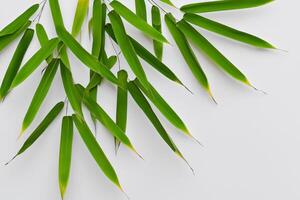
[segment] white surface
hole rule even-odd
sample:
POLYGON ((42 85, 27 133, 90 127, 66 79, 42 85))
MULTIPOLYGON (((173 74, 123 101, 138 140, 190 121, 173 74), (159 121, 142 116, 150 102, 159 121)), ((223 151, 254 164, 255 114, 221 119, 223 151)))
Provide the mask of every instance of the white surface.
MULTIPOLYGON (((300 32, 298 20, 300 16, 299 10, 300 2, 293 0, 281 0, 261 8, 239 11, 205 14, 212 18, 267 39, 280 48, 288 50, 288 53, 277 51, 263 51, 234 42, 204 31, 201 32, 242 70, 257 87, 266 90, 270 95, 263 95, 244 86, 223 75, 213 64, 196 51, 200 61, 210 80, 212 89, 220 105, 214 105, 194 79, 174 45, 166 48, 164 57, 166 62, 196 94, 192 95, 165 79, 149 67, 145 67, 151 81, 185 121, 194 135, 202 141, 204 148, 184 137, 161 117, 165 126, 195 170, 196 176, 192 175, 185 163, 176 158, 156 133, 154 129, 134 102, 130 100, 128 123, 128 134, 139 151, 144 156, 145 162, 139 159, 125 148, 121 148, 119 155, 115 157, 113 150, 113 141, 107 132, 99 125, 98 130, 98 138, 115 167, 123 186, 132 200, 161 200, 165 199, 180 200, 184 199, 193 200, 199 199, 208 200, 268 200, 280 200, 284 199, 299 200, 300 196, 300 135, 299 90, 300 80, 299 57, 300 32)), ((57 173, 60 127, 61 123, 58 119, 37 142, 33 147, 8 166, 2 166, 13 156, 25 139, 16 142, 22 120, 40 77, 41 68, 21 86, 11 93, 4 103, 0 104, 0 199, 15 200, 48 200, 59 199, 59 193, 57 173)), ((124 200, 125 196, 106 179, 89 154, 77 133, 75 133, 71 177, 66 199, 78 200, 89 199, 124 200)), ((23 1, 9 0, 0 9, 0 28, 8 23, 22 11, 36 1, 32 0, 23 1)), ((34 128, 47 112, 58 100, 63 100, 64 96, 59 75, 57 75, 55 82, 33 126, 34 128)), ((100 95, 102 105, 113 117, 115 110, 115 90, 110 84, 105 84, 100 95)), ((1 80, 16 45, 16 43, 0 54, 0 74, 1 80)), ((67 27, 72 23, 75 0, 61 1, 67 27)), ((76 74, 76 80, 87 82, 88 73, 79 61, 73 59, 72 66, 76 74)), ((41 20, 53 37, 54 32, 48 4, 41 20)), ((135 36, 149 48, 151 43, 137 31, 131 28, 130 33, 135 36)), ((30 49, 31 54, 39 47, 36 40, 30 49)), ((174 1, 177 6, 183 3, 179 0, 174 1)), ((127 68, 123 60, 122 67, 127 68)), ((193 0, 183 2, 196 2, 193 0)), ((87 35, 85 31, 83 39, 87 35)))

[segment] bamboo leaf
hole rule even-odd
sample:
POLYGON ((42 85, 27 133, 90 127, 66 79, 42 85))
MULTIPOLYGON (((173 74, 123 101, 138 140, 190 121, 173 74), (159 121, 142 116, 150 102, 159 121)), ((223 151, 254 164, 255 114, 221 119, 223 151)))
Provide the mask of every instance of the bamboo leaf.
POLYGON ((142 19, 146 22, 147 22, 147 10, 145 0, 135 0, 135 5, 136 15, 142 19))
POLYGON ((59 163, 59 183, 61 195, 62 199, 64 199, 64 195, 67 188, 68 183, 69 179, 71 165, 72 153, 73 133, 73 118, 70 116, 65 116, 62 121, 61 136, 60 144, 59 163))
POLYGON ((8 93, 12 83, 20 67, 24 57, 33 38, 34 34, 34 30, 30 29, 27 29, 24 34, 19 43, 12 58, 4 77, 3 81, 2 82, 0 90, 0 100, 2 100, 7 94, 8 93))
POLYGON ((56 32, 58 32, 58 28, 60 27, 64 27, 64 23, 62 15, 60 6, 59 4, 59 0, 49 0, 49 3, 52 16, 53 21, 55 26, 56 32))
POLYGON ((187 40, 181 31, 177 28, 176 23, 176 21, 172 14, 168 13, 170 14, 165 15, 165 21, 167 26, 177 45, 181 53, 190 69, 197 80, 204 89, 212 96, 208 80, 206 76, 193 51, 187 40))
POLYGON ((81 107, 80 95, 77 90, 74 84, 73 78, 71 73, 69 69, 65 66, 63 62, 60 62, 60 64, 61 76, 65 92, 70 103, 75 113, 80 116, 83 117, 82 106, 81 107))
POLYGON ((25 142, 18 152, 13 158, 10 162, 6 163, 8 164, 12 161, 17 157, 23 153, 37 141, 37 140, 44 132, 49 126, 56 118, 64 107, 64 103, 62 102, 60 102, 54 106, 47 115, 38 126, 32 133, 28 139, 25 142))
POLYGON ((42 62, 52 54, 54 50, 57 46, 59 42, 60 42, 58 38, 54 38, 54 39, 49 40, 46 45, 40 48, 24 65, 20 70, 16 76, 13 82, 12 87, 13 88, 17 87, 20 84, 29 76, 31 75, 31 73, 35 71, 42 62))
MULTIPOLYGON (((126 71, 124 70, 122 70, 118 72, 118 76, 120 83, 124 86, 121 88, 122 87, 118 87, 117 95, 117 99, 116 118, 116 125, 125 133, 126 133, 127 119, 127 114, 128 100, 128 96, 127 83, 128 75, 126 71)), ((117 152, 121 144, 116 137, 114 137, 116 152, 117 152)))
POLYGON ((136 54, 135 50, 128 37, 123 23, 120 17, 115 11, 111 11, 108 15, 110 19, 112 26, 112 28, 119 46, 124 56, 135 75, 136 75, 142 84, 147 88, 148 86, 148 82, 147 78, 140 61, 139 60, 136 54))
POLYGON ((181 20, 181 21, 177 23, 178 28, 184 33, 186 37, 187 37, 200 49, 213 61, 222 69, 231 76, 235 79, 242 82, 243 83, 252 87, 253 87, 248 80, 244 74, 236 67, 218 50, 205 38, 198 32, 193 27, 183 20, 181 20))
POLYGON ((111 118, 103 109, 99 104, 92 99, 90 98, 89 94, 85 91, 83 87, 77 84, 77 88, 83 98, 83 102, 84 104, 100 123, 102 123, 105 128, 115 137, 127 147, 134 152, 139 156, 140 156, 137 152, 135 148, 133 146, 131 142, 124 132, 117 125, 111 118))
MULTIPOLYGON (((161 33, 162 33, 161 15, 160 12, 159 8, 155 6, 152 6, 151 12, 152 18, 152 24, 153 28, 154 28, 161 33)), ((153 40, 154 51, 157 58, 161 61, 163 56, 163 43, 159 42, 155 40, 153 40)))
POLYGON ((28 21, 24 26, 14 33, 6 36, 0 37, 0 52, 5 48, 12 42, 22 33, 30 26, 31 22, 32 21, 28 21))
MULTIPOLYGON (((182 81, 171 71, 171 69, 159 60, 150 52, 134 39, 132 37, 128 36, 138 56, 144 60, 149 64, 155 69, 165 76, 166 78, 170 79, 170 80, 180 84, 183 85, 182 81)), ((106 27, 106 31, 115 42, 117 42, 111 26, 111 24, 107 24, 106 27)))
POLYGON ((39 6, 39 4, 36 4, 32 6, 24 12, 22 14, 9 24, 0 31, 0 37, 1 37, 5 36, 10 35, 16 32, 24 26, 29 20, 32 15, 38 10, 39 6))
POLYGON ((275 0, 241 0, 243 1, 237 0, 220 0, 216 1, 204 2, 188 4, 180 8, 182 12, 193 13, 201 13, 210 12, 221 11, 230 10, 243 9, 261 6, 274 1, 275 0))
POLYGON ((118 84, 118 80, 113 74, 111 71, 109 71, 105 65, 97 60, 98 59, 94 57, 87 52, 64 28, 58 28, 58 34, 61 39, 70 49, 76 56, 79 59, 88 67, 95 72, 99 74, 105 78, 113 83, 118 84))
POLYGON ((175 5, 169 0, 160 0, 160 1, 165 3, 171 6, 175 7, 175 5))
POLYGON ((114 1, 109 4, 113 7, 113 8, 115 12, 116 12, 121 16, 127 21, 145 34, 151 38, 160 42, 164 43, 168 43, 167 39, 158 31, 145 22, 144 20, 139 17, 125 6, 118 1, 114 1))
POLYGON ((46 97, 52 83, 58 68, 59 60, 57 59, 53 59, 46 69, 37 89, 33 97, 30 105, 24 118, 22 126, 22 130, 21 135, 23 134, 26 129, 30 126, 33 121, 43 102, 45 98, 46 97))
POLYGON ((93 135, 93 134, 85 122, 79 117, 75 115, 73 115, 73 119, 76 126, 80 135, 84 142, 86 146, 97 163, 100 168, 109 180, 113 182, 121 191, 122 189, 118 179, 117 175, 113 167, 110 163, 108 159, 98 143, 93 135))
MULTIPOLYGON (((37 23, 39 24, 36 24, 36 33, 41 46, 42 46, 46 45, 49 40, 49 38, 44 28, 41 24, 37 23)), ((50 55, 46 60, 48 64, 50 63, 53 57, 53 55, 50 55)))
POLYGON ((89 0, 78 0, 77 7, 75 13, 73 24, 72 31, 72 35, 75 37, 80 33, 83 23, 87 15, 88 11, 89 4, 89 0))
POLYGON ((160 95, 155 89, 153 86, 150 86, 147 91, 147 89, 143 87, 141 83, 136 79, 135 78, 134 82, 143 92, 152 102, 167 119, 172 124, 177 128, 187 135, 191 137, 191 135, 188 129, 184 123, 178 115, 168 104, 160 95))
POLYGON ((262 39, 250 34, 234 29, 230 27, 217 22, 203 17, 195 14, 189 14, 189 13, 184 15, 184 19, 189 22, 205 29, 216 33, 235 40, 251 45, 256 47, 263 48, 276 49, 273 45, 262 39))
POLYGON ((154 112, 151 106, 143 94, 133 81, 130 81, 128 84, 128 89, 131 95, 135 101, 142 110, 147 117, 151 122, 157 131, 169 147, 170 147, 173 152, 179 155, 182 155, 174 143, 171 138, 168 134, 158 118, 154 112))
POLYGON ((100 56, 100 52, 103 51, 104 47, 105 35, 105 29, 104 29, 106 21, 106 11, 107 9, 105 4, 101 4, 101 0, 95 0, 93 6, 93 11, 92 30, 93 40, 92 53, 94 56, 98 58, 100 56))

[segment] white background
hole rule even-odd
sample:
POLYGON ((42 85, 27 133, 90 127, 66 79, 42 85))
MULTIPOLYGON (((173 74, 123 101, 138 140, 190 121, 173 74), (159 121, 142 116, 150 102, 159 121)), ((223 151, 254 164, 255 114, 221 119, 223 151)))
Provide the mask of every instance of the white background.
MULTIPOLYGON (((262 37, 288 52, 259 50, 215 35, 202 30, 201 31, 211 42, 238 66, 257 87, 267 91, 269 95, 264 95, 238 83, 219 70, 195 49, 197 56, 208 76, 215 96, 220 105, 215 105, 196 82, 175 46, 168 46, 165 50, 164 60, 194 92, 194 95, 165 79, 145 63, 145 69, 151 81, 180 115, 193 133, 204 144, 203 148, 174 129, 160 114, 163 123, 197 173, 194 177, 185 164, 172 153, 157 134, 155 130, 131 99, 129 103, 128 134, 140 153, 145 157, 144 162, 122 146, 117 158, 114 154, 112 137, 99 124, 98 129, 98 140, 114 165, 124 188, 132 200, 163 200, 167 199, 178 200, 186 199, 191 200, 201 199, 206 200, 265 200, 300 199, 300 129, 299 125, 300 117, 299 109, 300 71, 299 67, 300 59, 299 46, 300 42, 299 13, 299 0, 281 0, 261 8, 239 11, 205 14, 213 19, 262 37)), ((64 98, 59 72, 42 108, 32 126, 24 138, 17 141, 22 120, 41 76, 42 66, 31 77, 9 95, 0 106, 0 199, 13 200, 47 200, 60 199, 57 174, 59 143, 61 120, 57 120, 37 142, 25 153, 8 166, 3 165, 9 160, 48 111, 58 101, 64 98)), ((66 199, 78 200, 89 199, 122 200, 127 198, 108 181, 93 160, 77 133, 75 133, 70 183, 66 195, 66 199)), ((4 26, 37 0, 22 1, 15 0, 8 0, 0 8, 0 27, 4 26)), ((116 89, 106 82, 101 90, 100 102, 114 119, 116 89)), ((16 45, 16 42, 0 54, 0 73, 1 81, 16 45)), ((77 81, 88 83, 88 71, 72 56, 72 66, 77 81)), ((61 1, 67 27, 71 27, 76 0, 61 1)), ((48 4, 41 18, 52 38, 55 36, 48 4)), ((152 43, 132 27, 128 26, 131 34, 144 44, 150 50, 152 43)), ((39 47, 36 38, 25 60, 39 47)), ((87 29, 86 25, 82 41, 87 48, 87 29)), ((126 63, 121 59, 121 67, 127 69, 126 63)), ((183 1, 174 0, 179 7, 183 1)), ((125 3, 133 7, 133 1, 125 3)), ((165 30, 165 34, 170 38, 169 32, 165 30)), ((193 0, 183 2, 196 2, 193 0)))

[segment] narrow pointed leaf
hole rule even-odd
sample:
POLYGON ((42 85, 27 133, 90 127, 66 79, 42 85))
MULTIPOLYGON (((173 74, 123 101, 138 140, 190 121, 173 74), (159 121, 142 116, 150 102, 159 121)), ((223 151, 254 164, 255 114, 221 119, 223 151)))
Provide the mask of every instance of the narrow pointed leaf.
POLYGON ((184 19, 189 22, 200 27, 224 36, 244 43, 257 47, 262 48, 267 48, 274 49, 275 47, 266 41, 253 35, 234 29, 228 26, 224 25, 220 23, 203 17, 195 14, 193 14, 188 13, 184 15, 184 19))
POLYGON ((111 118, 98 103, 91 99, 88 93, 86 93, 83 87, 77 84, 77 88, 79 92, 80 90, 82 97, 83 95, 83 102, 84 104, 100 123, 102 123, 105 128, 115 137, 127 147, 131 150, 137 153, 135 149, 129 139, 121 128, 117 126, 117 125, 111 118))
POLYGON ((166 143, 172 150, 174 152, 181 155, 180 151, 178 149, 174 143, 171 138, 168 134, 158 118, 154 112, 151 106, 143 94, 140 90, 135 84, 134 82, 130 81, 128 84, 128 89, 131 95, 135 101, 142 110, 147 117, 151 122, 159 134, 163 139, 166 143))
POLYGON ((19 30, 12 34, 6 36, 0 37, 0 52, 5 48, 12 42, 21 34, 30 26, 31 22, 32 21, 27 21, 27 23, 19 29, 19 30))
POLYGON ((39 84, 38 88, 37 88, 33 97, 30 105, 24 118, 22 126, 22 132, 23 132, 30 126, 39 110, 44 100, 47 95, 54 78, 56 74, 59 63, 59 59, 53 59, 49 65, 47 67, 39 84))
POLYGON ((59 0, 49 0, 49 3, 52 16, 52 17, 55 27, 57 33, 58 28, 64 27, 64 23, 62 15, 61 10, 59 3, 59 0))
POLYGON ((175 18, 171 15, 173 14, 169 14, 165 15, 165 21, 167 26, 177 45, 181 53, 190 69, 195 77, 204 89, 209 93, 211 93, 209 83, 207 78, 193 51, 187 40, 181 31, 177 28, 175 18))
POLYGON ((191 135, 188 129, 184 123, 178 115, 170 106, 161 96, 154 88, 152 85, 148 90, 143 87, 137 79, 135 79, 134 82, 143 92, 152 102, 159 110, 168 120, 173 125, 184 133, 189 136, 191 136, 191 135))
POLYGON ((245 75, 236 67, 218 50, 205 38, 196 30, 189 24, 183 20, 181 20, 181 21, 177 23, 178 28, 182 31, 187 38, 188 38, 200 49, 213 61, 222 69, 231 76, 235 79, 247 85, 251 85, 245 75))
POLYGON ((27 29, 25 32, 18 45, 13 56, 6 72, 3 80, 1 85, 0 92, 0 100, 6 96, 17 73, 20 67, 24 57, 32 40, 34 35, 34 31, 31 29, 27 29))
POLYGON ((135 0, 135 5, 136 15, 142 19, 147 22, 147 12, 145 0, 135 0))
POLYGON ((32 133, 29 138, 28 138, 15 156, 12 160, 23 153, 37 141, 37 140, 44 132, 49 126, 56 118, 62 110, 64 106, 64 102, 60 102, 54 106, 47 115, 38 126, 32 133))
MULTIPOLYGON (((127 83, 128 75, 126 71, 124 70, 122 70, 118 72, 118 77, 120 81, 120 83, 124 86, 121 88, 122 87, 118 87, 117 95, 117 99, 116 118, 116 123, 119 128, 125 133, 126 133, 127 119, 127 114, 128 100, 128 96, 127 83)), ((117 151, 120 145, 120 140, 119 142, 115 136, 115 143, 116 151, 117 151)))
POLYGON ((5 36, 10 35, 16 32, 24 26, 29 20, 32 15, 38 10, 39 6, 39 4, 36 4, 32 6, 24 12, 12 22, 5 27, 0 31, 0 37, 1 37, 5 36))
MULTIPOLYGON (((36 33, 41 46, 42 46, 46 45, 49 40, 49 38, 44 28, 41 24, 38 23, 36 26, 36 33)), ((50 63, 53 57, 51 54, 46 60, 48 64, 50 63)))
POLYGON ((147 88, 148 86, 148 82, 147 78, 140 61, 139 60, 136 54, 135 50, 128 37, 123 23, 120 17, 115 11, 112 11, 108 14, 112 25, 112 28, 119 46, 124 56, 135 75, 136 75, 142 84, 147 88))
POLYGON ((70 49, 76 56, 79 59, 88 67, 95 72, 99 74, 105 78, 113 83, 118 84, 118 80, 113 74, 104 64, 100 62, 93 56, 86 51, 64 28, 58 28, 58 34, 61 39, 70 49))
POLYGON ((54 50, 57 46, 59 42, 59 38, 55 38, 50 40, 33 55, 24 65, 18 73, 13 82, 12 87, 13 88, 17 87, 20 84, 37 69, 40 64, 53 53, 54 50))
POLYGON ((104 46, 104 38, 105 28, 104 30, 106 19, 106 8, 105 4, 101 4, 101 0, 95 0, 93 6, 93 11, 92 30, 93 41, 92 48, 92 54, 96 57, 98 58, 100 56, 100 52, 104 46))
POLYGON ((60 143, 59 164, 59 183, 60 191, 62 199, 64 199, 64 195, 67 188, 69 179, 71 164, 72 154, 73 134, 73 118, 70 116, 65 116, 62 121, 61 136, 60 143))
MULTIPOLYGON (((138 56, 144 60, 163 75, 172 81, 179 83, 179 84, 183 85, 182 81, 173 73, 171 69, 159 60, 150 52, 141 44, 136 41, 136 40, 129 36, 128 36, 138 56)), ((110 24, 107 24, 106 29, 107 32, 114 41, 117 42, 111 26, 110 24)))
POLYGON ((82 108, 80 99, 80 95, 77 90, 74 84, 73 78, 71 73, 69 69, 65 66, 63 62, 60 62, 60 64, 61 76, 65 92, 70 103, 75 113, 80 116, 83 117, 82 108))
MULTIPOLYGON (((161 16, 159 8, 155 6, 153 6, 151 10, 152 20, 152 24, 153 28, 154 28, 161 33, 162 31, 161 16)), ((153 41, 154 51, 156 56, 161 62, 163 55, 163 43, 159 42, 155 40, 153 41)))
POLYGON ((145 22, 144 20, 139 17, 125 6, 118 1, 114 1, 109 4, 113 7, 113 8, 115 12, 116 12, 121 16, 127 21, 141 31, 146 35, 153 39, 163 43, 168 43, 167 39, 158 31, 145 22))
POLYGON ((73 22, 72 31, 72 35, 75 37, 80 33, 83 23, 87 15, 89 4, 89 0, 78 0, 77 7, 75 13, 74 19, 73 22))
POLYGON ((98 143, 95 138, 93 134, 85 122, 79 117, 75 115, 73 115, 73 119, 76 126, 80 135, 91 154, 102 171, 110 181, 116 185, 116 186, 122 190, 116 172, 98 143))
POLYGON ((169 0, 160 0, 160 1, 165 3, 171 6, 175 7, 173 3, 169 0))
POLYGON ((184 12, 193 13, 200 13, 211 12, 229 10, 243 9, 261 6, 271 2, 275 0, 217 0, 219 1, 202 2, 198 3, 194 3, 186 5, 185 5, 180 9, 184 12))

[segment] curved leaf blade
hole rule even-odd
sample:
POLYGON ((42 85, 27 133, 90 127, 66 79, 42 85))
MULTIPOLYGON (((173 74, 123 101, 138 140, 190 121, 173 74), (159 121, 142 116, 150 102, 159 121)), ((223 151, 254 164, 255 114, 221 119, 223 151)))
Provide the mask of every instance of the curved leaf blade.
POLYGON ((203 17, 195 14, 193 14, 188 13, 184 15, 184 19, 189 22, 200 27, 210 31, 241 42, 260 48, 275 49, 276 49, 273 45, 266 41, 253 35, 240 31, 212 20, 203 17))
POLYGON ((275 1, 273 0, 224 0, 217 0, 219 1, 202 2, 198 3, 194 3, 186 5, 185 5, 179 9, 184 12, 191 13, 203 13, 208 12, 223 11, 230 10, 243 9, 261 6, 269 3, 275 1))
POLYGON ((73 119, 79 133, 89 151, 102 171, 111 182, 115 184, 118 188, 122 190, 119 180, 115 171, 113 167, 93 135, 93 134, 85 122, 81 118, 76 115, 73 115, 73 119))
POLYGON ((3 81, 2 82, 0 90, 0 100, 4 98, 7 94, 8 93, 12 83, 20 67, 25 55, 32 40, 34 35, 34 30, 30 29, 27 29, 24 34, 19 43, 12 58, 4 77, 3 81))
MULTIPOLYGON (((161 15, 160 12, 159 8, 155 6, 152 6, 151 12, 152 20, 152 24, 153 28, 154 28, 161 33, 162 33, 161 15)), ((157 58, 161 61, 163 57, 163 43, 159 42, 155 40, 153 40, 154 51, 157 58)))
POLYGON ((60 41, 58 38, 55 38, 50 40, 35 53, 24 65, 18 73, 15 78, 12 85, 12 89, 16 87, 29 77, 38 67, 42 62, 52 54, 54 50, 57 46, 60 41))
POLYGON ((146 35, 153 39, 163 43, 168 43, 167 39, 158 31, 145 22, 144 20, 139 17, 129 9, 118 1, 114 1, 110 3, 110 4, 114 10, 116 12, 121 16, 127 21, 135 27, 141 31, 146 35))
POLYGON ((39 6, 39 4, 35 4, 29 8, 13 21, 5 27, 0 31, 0 37, 1 37, 5 36, 10 35, 16 32, 24 26, 29 20, 32 15, 38 10, 39 6))
POLYGON ((75 37, 80 33, 83 23, 87 15, 88 11, 89 4, 89 0, 78 0, 77 7, 75 13, 75 14, 73 22, 72 31, 72 35, 75 37))
POLYGON ((23 134, 26 129, 30 126, 39 110, 48 92, 58 69, 59 61, 58 59, 53 59, 49 65, 47 67, 39 84, 38 88, 37 88, 33 97, 30 105, 27 111, 23 121, 21 135, 23 134))
POLYGON ((18 152, 13 158, 10 162, 6 163, 8 164, 12 161, 17 157, 23 153, 37 141, 38 139, 44 132, 49 126, 56 118, 62 110, 64 106, 64 102, 60 102, 54 106, 42 121, 35 130, 34 130, 30 136, 25 142, 18 152))
POLYGON ((135 7, 136 15, 142 19, 147 22, 147 10, 145 0, 135 0, 135 7))
POLYGON ((183 20, 181 20, 181 21, 177 23, 178 28, 183 32, 186 37, 187 37, 200 49, 213 61, 222 69, 228 74, 235 79, 243 83, 252 87, 252 86, 244 74, 235 66, 218 50, 205 38, 196 30, 189 24, 183 20))

